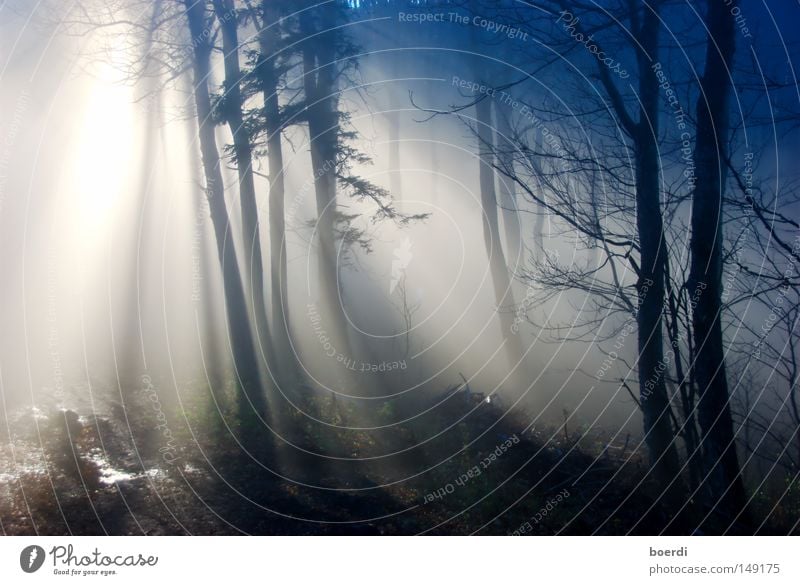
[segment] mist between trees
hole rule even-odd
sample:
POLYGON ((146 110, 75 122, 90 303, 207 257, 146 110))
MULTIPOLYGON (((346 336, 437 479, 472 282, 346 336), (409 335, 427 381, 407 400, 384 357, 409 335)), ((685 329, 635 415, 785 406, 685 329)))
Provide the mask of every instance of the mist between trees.
POLYGON ((26 3, 12 0, 0 8, 8 66, 0 87, 0 215, 5 245, 0 254, 8 284, 0 314, 6 333, 0 352, 4 396, 2 521, 9 532, 110 529, 121 534, 145 529, 111 495, 129 493, 128 511, 163 506, 169 520, 148 519, 154 532, 341 533, 797 533, 800 516, 800 412, 799 399, 800 215, 797 167, 800 93, 792 64, 798 53, 797 6, 750 6, 736 1, 571 3, 559 0, 128 0, 26 3), (60 493, 73 504, 59 519, 52 496, 60 493), (86 501, 114 513, 88 515, 86 501), (54 477, 51 495, 35 478, 54 477), (22 488, 38 496, 30 513, 22 488), (27 467, 11 456, 28 449, 27 467), (200 493, 203 512, 186 502, 200 493))

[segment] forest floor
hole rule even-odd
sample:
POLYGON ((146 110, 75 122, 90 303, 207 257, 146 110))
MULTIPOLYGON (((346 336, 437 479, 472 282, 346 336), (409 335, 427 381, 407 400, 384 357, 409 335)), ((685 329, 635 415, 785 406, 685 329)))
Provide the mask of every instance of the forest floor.
MULTIPOLYGON (((112 406, 102 415, 70 410, 25 409, 8 415, 0 428, 0 528, 4 534, 460 534, 640 534, 717 532, 712 522, 696 527, 697 511, 688 507, 674 520, 657 501, 658 490, 647 477, 645 463, 630 436, 614 439, 582 429, 567 433, 563 427, 534 426, 484 400, 461 394, 454 394, 436 408, 436 418, 410 425, 389 425, 381 432, 332 430, 328 436, 312 435, 299 423, 293 441, 298 447, 324 455, 298 457, 296 448, 243 455, 239 444, 212 432, 202 435, 192 423, 192 405, 182 404, 184 416, 170 419, 172 441, 165 452, 163 434, 153 433, 152 409, 112 406), (339 457, 333 452, 343 446, 350 458, 339 457)), ((760 533, 786 533, 796 520, 800 498, 795 495, 770 511, 760 533)))

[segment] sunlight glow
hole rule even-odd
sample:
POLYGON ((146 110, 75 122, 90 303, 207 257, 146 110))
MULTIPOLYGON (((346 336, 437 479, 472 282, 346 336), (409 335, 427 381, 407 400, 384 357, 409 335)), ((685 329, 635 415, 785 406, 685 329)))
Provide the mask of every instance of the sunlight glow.
POLYGON ((135 144, 134 135, 132 95, 130 87, 121 84, 112 65, 105 65, 88 95, 82 119, 79 141, 73 156, 73 186, 77 195, 79 228, 84 244, 89 245, 108 227, 113 212, 130 182, 135 144))

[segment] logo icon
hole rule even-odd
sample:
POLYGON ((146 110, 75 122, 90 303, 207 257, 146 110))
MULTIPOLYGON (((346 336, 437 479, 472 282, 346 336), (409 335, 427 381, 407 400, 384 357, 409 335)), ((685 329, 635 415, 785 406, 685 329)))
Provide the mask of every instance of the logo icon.
POLYGON ((23 571, 27 573, 33 573, 40 569, 45 560, 45 552, 43 548, 37 545, 30 545, 23 549, 20 555, 20 565, 23 571))

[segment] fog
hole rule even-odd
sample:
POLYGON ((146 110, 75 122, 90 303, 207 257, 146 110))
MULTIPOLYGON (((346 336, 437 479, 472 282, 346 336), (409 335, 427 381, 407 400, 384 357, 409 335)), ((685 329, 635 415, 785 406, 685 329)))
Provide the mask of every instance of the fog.
MULTIPOLYGON (((336 48, 334 123, 339 136, 334 161, 326 160, 313 133, 307 45, 323 45, 332 28, 305 37, 303 14, 326 8, 283 7, 278 53, 284 193, 281 209, 273 206, 274 174, 254 60, 262 30, 244 2, 222 2, 237 11, 245 115, 260 238, 249 238, 240 155, 227 116, 224 18, 201 1, 209 32, 212 116, 227 213, 226 255, 213 213, 208 153, 197 108, 197 41, 187 28, 185 2, 117 2, 110 5, 6 2, 0 10, 0 369, 5 494, 4 515, 13 517, 14 491, 27 472, 46 474, 58 501, 61 444, 56 439, 65 423, 72 459, 94 462, 90 471, 78 465, 84 493, 75 497, 75 517, 61 515, 68 531, 98 531, 77 521, 84 503, 102 498, 86 474, 123 494, 140 479, 159 497, 178 497, 158 477, 197 486, 206 476, 223 485, 199 497, 228 530, 306 532, 305 528, 244 519, 248 512, 213 504, 228 487, 265 517, 376 526, 377 518, 412 509, 472 463, 470 447, 519 436, 537 447, 443 515, 396 524, 388 533, 422 532, 449 521, 455 532, 480 530, 487 517, 454 524, 448 520, 495 493, 525 478, 541 482, 564 460, 572 471, 546 489, 587 481, 596 467, 611 466, 598 485, 634 484, 620 505, 636 508, 640 493, 670 507, 666 486, 650 494, 645 379, 639 369, 638 310, 649 290, 641 258, 645 229, 635 233, 639 164, 613 107, 635 109, 638 90, 625 79, 612 80, 625 93, 619 107, 582 46, 559 36, 564 22, 519 8, 431 2, 342 3, 339 25, 352 46, 336 48), (227 464, 282 483, 272 493, 308 488, 312 504, 255 493, 227 464), (363 500, 338 516, 320 511, 328 492, 356 497, 377 490, 391 503, 363 500), (229 271, 232 256, 244 295, 245 329, 232 316, 229 271), (463 14, 467 24, 402 23, 397 10, 418 14, 463 14), (258 383, 253 381, 239 359, 243 339, 255 349, 258 383), (334 226, 335 284, 326 279, 327 225, 334 226), (335 199, 322 210, 320 184, 333 175, 335 199), (282 213, 286 233, 275 248, 275 213, 282 213), (275 268, 285 254, 285 297, 275 268)), ((736 440, 747 489, 771 489, 751 526, 798 529, 786 497, 796 498, 797 430, 794 324, 785 310, 789 332, 761 329, 779 292, 791 309, 796 288, 783 294, 768 274, 781 274, 796 287, 792 253, 773 243, 783 235, 790 248, 796 211, 796 82, 791 66, 797 35, 782 28, 784 51, 775 88, 753 90, 746 46, 737 48, 741 93, 734 93, 727 223, 722 324, 736 440), (769 216, 740 231, 739 189, 754 177, 769 216), (745 357, 758 338, 778 353, 745 357), (747 169, 742 155, 767 144, 747 169), (787 366, 789 385, 772 376, 787 366)), ((663 241, 670 266, 662 310, 668 392, 683 474, 693 474, 686 425, 696 425, 678 393, 693 350, 689 269, 694 178, 684 172, 683 135, 666 100, 658 134, 663 241)), ((667 3, 663 63, 693 126, 705 48, 705 3, 684 12, 667 3)), ((591 533, 614 513, 591 508, 598 495, 586 494, 559 530, 591 533), (599 520, 572 521, 588 509, 599 520)), ((671 515, 637 520, 622 530, 664 531, 683 524, 671 515)), ((637 51, 609 33, 602 41, 634 72, 637 51)), ((752 51, 767 62, 782 53, 763 31, 752 51)), ((176 525, 151 528, 156 532, 206 532, 204 527, 187 528, 174 503, 176 525)), ((751 27, 775 28, 764 11, 751 10, 751 27)), ((97 518, 103 531, 139 532, 131 526, 97 518)), ((32 530, 61 531, 44 510, 32 530)), ((722 532, 739 521, 727 516, 704 530, 722 532)), ((493 524, 506 534, 514 530, 517 519, 493 524)), ((315 75, 324 80, 324 46, 315 75)))
MULTIPOLYGON (((16 134, 6 189, 26 196, 5 201, 3 264, 8 275, 3 311, 6 400, 17 402, 50 398, 54 389, 86 388, 94 379, 113 386, 120 371, 133 376, 142 366, 182 387, 203 369, 203 362, 224 361, 225 334, 221 332, 219 271, 207 255, 213 254, 213 236, 197 199, 198 168, 190 159, 197 147, 186 115, 188 95, 175 87, 154 99, 142 99, 110 62, 83 66, 76 40, 56 36, 61 51, 45 46, 51 40, 40 31, 25 29, 21 40, 41 55, 35 87, 4 84, 9 124, 25 128, 16 134), (222 355, 203 355, 202 348, 222 344, 222 355), (42 79, 61 78, 51 85, 42 79)), ((526 345, 525 367, 538 379, 547 368, 552 377, 534 393, 527 388, 503 388, 512 366, 505 360, 482 238, 477 155, 469 144, 471 115, 425 121, 429 115, 408 103, 396 108, 402 130, 400 168, 391 168, 386 117, 388 95, 412 93, 429 107, 443 108, 464 99, 448 80, 387 77, 379 57, 364 59, 362 77, 380 81, 343 93, 362 141, 355 146, 373 159, 358 172, 388 190, 395 176, 402 177, 402 191, 396 195, 403 213, 430 216, 406 226, 371 220, 367 203, 345 202, 346 212, 367 216, 359 221, 370 248, 339 249, 343 281, 341 293, 351 327, 364 353, 360 356, 336 354, 336 361, 356 371, 399 361, 405 388, 399 391, 372 390, 372 399, 410 392, 437 392, 461 381, 460 373, 478 387, 514 400, 547 402, 572 369, 585 358, 583 349, 548 347, 546 334, 526 322, 520 333, 526 345), (414 311, 409 324, 404 323, 403 303, 414 311)), ((308 138, 298 129, 291 138, 299 143, 286 163, 287 205, 290 321, 296 350, 308 375, 320 385, 347 397, 348 389, 336 387, 335 370, 309 318, 310 306, 319 301, 313 246, 313 182, 306 155, 308 138)), ((587 383, 583 379, 562 388, 559 404, 581 400, 587 383)), ((506 251, 512 264, 523 268, 535 244, 529 237, 521 249, 506 251)), ((239 229, 234 172, 226 172, 233 230, 239 229)), ((7 67, 29 73, 28 50, 16 51, 7 67)), ((546 319, 569 322, 575 313, 555 302, 546 319)), ((547 248, 572 253, 568 238, 548 237, 547 248)), ((260 220, 269 221, 265 197, 261 196, 260 220)), ((525 283, 514 281, 517 296, 525 295, 525 283)), ((220 127, 219 143, 232 141, 220 127)), ((93 388, 102 396, 109 388, 93 388)))

